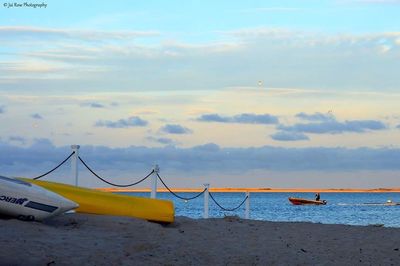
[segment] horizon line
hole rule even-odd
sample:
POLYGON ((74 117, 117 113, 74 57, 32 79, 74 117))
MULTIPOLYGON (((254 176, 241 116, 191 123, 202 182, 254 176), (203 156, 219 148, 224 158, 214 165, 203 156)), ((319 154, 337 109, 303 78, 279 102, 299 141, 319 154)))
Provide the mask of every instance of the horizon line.
MULTIPOLYGON (((317 193, 315 192, 330 193, 340 192, 349 193, 373 193, 396 192, 400 192, 400 187, 380 188, 372 188, 368 189, 360 188, 253 188, 243 188, 218 187, 214 188, 209 188, 209 192, 248 192, 271 193, 287 192, 290 193, 317 193)), ((97 190, 108 192, 151 192, 151 189, 147 188, 94 188, 97 190)), ((176 192, 201 192, 205 189, 193 188, 175 188, 171 191, 176 192)), ((157 188, 157 192, 169 192, 169 190, 164 188, 157 188)))

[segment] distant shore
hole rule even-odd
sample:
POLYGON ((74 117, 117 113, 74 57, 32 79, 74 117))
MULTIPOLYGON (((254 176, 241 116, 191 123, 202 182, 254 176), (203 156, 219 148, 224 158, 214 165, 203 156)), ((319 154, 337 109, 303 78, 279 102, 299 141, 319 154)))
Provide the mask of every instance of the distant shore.
MULTIPOLYGON (((291 193, 313 193, 317 192, 324 193, 393 193, 400 192, 400 187, 398 188, 380 188, 364 189, 336 188, 328 188, 330 189, 322 188, 210 188, 210 192, 242 192, 273 193, 280 193, 284 192, 291 193)), ((142 188, 96 188, 97 190, 109 192, 150 192, 151 190, 146 188, 140 189, 142 188)), ((194 193, 203 191, 203 189, 189 188, 173 188, 172 190, 175 192, 192 192, 194 193)), ((156 192, 168 192, 168 190, 160 188, 156 192)))
POLYGON ((247 220, 232 216, 210 219, 192 219, 178 216, 173 224, 165 225, 127 217, 105 216, 73 213, 59 216, 42 223, 0 219, 0 242, 3 246, 0 250, 0 265, 64 265, 68 266, 73 265, 189 265, 400 265, 400 228, 384 228, 378 225, 362 226, 334 225, 291 222, 275 222, 247 220))

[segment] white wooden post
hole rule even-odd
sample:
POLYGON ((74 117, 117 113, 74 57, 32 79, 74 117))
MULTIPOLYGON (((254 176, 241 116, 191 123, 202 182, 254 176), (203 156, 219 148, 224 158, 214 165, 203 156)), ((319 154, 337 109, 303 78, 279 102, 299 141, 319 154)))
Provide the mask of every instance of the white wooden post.
POLYGON ((246 197, 245 207, 245 219, 249 219, 250 211, 250 194, 247 190, 246 195, 247 199, 246 197))
POLYGON ((204 193, 204 209, 203 218, 207 219, 208 217, 209 219, 209 186, 211 186, 207 183, 205 184, 204 185, 205 189, 206 189, 204 193))
POLYGON ((157 174, 158 174, 160 170, 158 165, 156 164, 153 169, 154 171, 154 173, 152 175, 152 185, 151 194, 151 198, 156 198, 157 190, 157 181, 158 177, 157 174))
POLYGON ((71 158, 71 164, 72 176, 76 177, 75 178, 75 186, 78 186, 78 163, 79 151, 80 145, 71 145, 71 149, 75 152, 74 154, 71 158))

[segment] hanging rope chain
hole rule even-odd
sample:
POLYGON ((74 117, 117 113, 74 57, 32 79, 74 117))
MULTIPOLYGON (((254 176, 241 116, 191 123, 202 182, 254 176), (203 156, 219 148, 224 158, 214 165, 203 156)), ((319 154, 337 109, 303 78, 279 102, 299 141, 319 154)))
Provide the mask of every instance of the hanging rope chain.
POLYGON ((95 176, 102 181, 110 185, 118 187, 125 187, 134 186, 144 181, 145 180, 154 173, 154 170, 153 170, 146 176, 140 180, 134 183, 130 184, 123 185, 117 184, 115 184, 106 180, 102 178, 98 175, 84 162, 80 156, 78 156, 79 159, 88 170, 95 176))
MULTIPOLYGON (((180 196, 171 190, 166 184, 163 180, 158 173, 158 172, 153 169, 150 173, 143 178, 136 182, 129 184, 122 185, 120 184, 116 184, 108 181, 101 177, 92 170, 83 160, 79 155, 78 157, 79 159, 86 168, 95 176, 102 181, 110 185, 118 187, 127 187, 134 186, 144 181, 154 173, 156 173, 156 174, 158 178, 164 186, 171 194, 180 199, 189 201, 197 198, 204 194, 207 190, 207 188, 206 187, 203 191, 196 195, 192 197, 184 197, 180 196)), ((245 203, 248 198, 248 196, 247 195, 244 199, 237 207, 229 209, 222 206, 218 203, 214 197, 211 192, 208 191, 210 197, 215 204, 220 208, 225 211, 234 211, 238 209, 245 203)), ((49 171, 43 174, 33 178, 31 179, 35 180, 39 179, 51 173, 57 169, 71 158, 75 153, 75 151, 74 151, 59 164, 55 167, 49 171)))
POLYGON ((51 170, 47 172, 46 173, 36 177, 35 177, 31 179, 36 180, 49 174, 57 169, 72 157, 73 154, 75 154, 75 152, 72 152, 68 157, 61 162, 61 163, 51 170))
POLYGON ((203 191, 196 195, 192 197, 188 197, 188 198, 180 196, 173 192, 165 183, 159 175, 157 172, 157 175, 159 179, 168 191, 176 197, 183 200, 192 200, 199 197, 200 196, 208 189, 204 189, 203 191))
POLYGON ((210 197, 214 202, 215 204, 223 210, 226 211, 234 211, 241 207, 245 202, 248 198, 248 197, 247 195, 244 199, 237 207, 230 209, 225 208, 220 205, 215 199, 209 191, 209 195, 210 197))

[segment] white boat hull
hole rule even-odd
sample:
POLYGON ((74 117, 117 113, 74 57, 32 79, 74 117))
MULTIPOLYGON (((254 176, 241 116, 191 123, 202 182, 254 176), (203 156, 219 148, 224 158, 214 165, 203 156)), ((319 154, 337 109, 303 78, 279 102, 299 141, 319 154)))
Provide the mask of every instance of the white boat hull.
POLYGON ((17 179, 0 176, 0 214, 7 216, 16 217, 23 220, 35 220, 40 221, 44 219, 49 218, 73 209, 77 208, 78 204, 55 193, 47 190, 39 186, 17 179))

